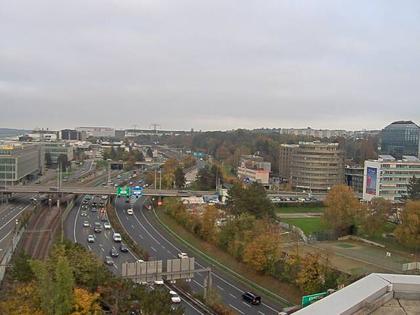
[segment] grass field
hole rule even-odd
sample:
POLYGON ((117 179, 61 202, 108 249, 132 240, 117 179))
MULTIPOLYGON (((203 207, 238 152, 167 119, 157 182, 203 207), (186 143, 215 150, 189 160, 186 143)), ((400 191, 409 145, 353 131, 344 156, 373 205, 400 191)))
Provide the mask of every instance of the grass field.
POLYGON ((275 208, 275 212, 278 213, 313 213, 324 212, 325 208, 326 207, 319 206, 301 205, 303 206, 299 206, 279 207, 275 208))
POLYGON ((314 232, 325 230, 327 229, 327 228, 320 218, 294 218, 292 219, 283 219, 282 221, 286 223, 294 225, 302 229, 305 234, 308 235, 314 232))

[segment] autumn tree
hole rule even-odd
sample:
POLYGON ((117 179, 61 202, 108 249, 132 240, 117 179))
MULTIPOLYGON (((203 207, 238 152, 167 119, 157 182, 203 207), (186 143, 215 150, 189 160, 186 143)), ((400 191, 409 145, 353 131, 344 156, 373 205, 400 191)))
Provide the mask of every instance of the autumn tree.
POLYGON ((384 230, 385 225, 387 221, 387 219, 391 212, 392 204, 391 202, 383 198, 375 198, 361 211, 359 216, 361 225, 363 229, 363 231, 370 235, 373 235, 384 230))
POLYGON ((355 194, 349 186, 342 184, 333 187, 327 195, 324 203, 326 207, 323 217, 324 221, 331 227, 341 233, 351 233, 356 223, 357 216, 361 207, 359 202, 355 194))
POLYGON ((407 246, 414 248, 420 248, 420 201, 408 201, 405 206, 402 213, 401 224, 396 228, 395 233, 396 237, 398 241, 407 246))
POLYGON ((215 206, 208 205, 205 209, 202 216, 201 220, 202 224, 201 231, 201 238, 208 241, 214 241, 216 238, 216 222, 218 215, 218 210, 215 206))
POLYGON ((320 263, 320 254, 316 254, 308 253, 301 261, 301 266, 300 270, 297 275, 296 283, 302 291, 309 294, 319 292, 321 291, 325 283, 325 279, 327 270, 326 266, 320 263))
POLYGON ((178 166, 175 170, 174 173, 175 180, 175 184, 177 188, 183 188, 185 185, 185 174, 183 168, 178 166))
POLYGON ((279 238, 277 234, 271 233, 265 233, 260 235, 246 245, 243 256, 243 261, 260 272, 265 272, 269 273, 274 270, 274 266, 276 262, 279 258, 280 253, 279 242, 279 238))
POLYGON ((227 205, 233 214, 238 214, 242 213, 247 212, 253 215, 258 218, 269 217, 274 217, 274 210, 272 202, 267 198, 266 192, 264 188, 261 184, 255 182, 250 185, 245 187, 240 183, 234 184, 228 192, 229 196, 227 200, 227 205))
POLYGON ((99 303, 100 294, 96 293, 92 293, 82 288, 74 288, 74 300, 73 311, 70 315, 90 315, 103 314, 99 303))

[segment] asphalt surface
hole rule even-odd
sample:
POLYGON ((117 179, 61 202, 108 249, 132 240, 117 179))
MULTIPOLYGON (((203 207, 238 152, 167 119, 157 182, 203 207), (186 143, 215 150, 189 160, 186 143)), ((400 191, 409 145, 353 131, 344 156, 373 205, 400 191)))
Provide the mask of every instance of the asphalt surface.
MULTIPOLYGON (((95 222, 101 222, 103 227, 102 215, 98 212, 93 212, 89 209, 85 211, 88 216, 81 216, 82 211, 80 201, 70 212, 65 222, 65 234, 67 238, 82 245, 95 254, 100 260, 104 261, 106 256, 110 256, 110 251, 113 247, 117 249, 119 253, 119 257, 113 257, 113 266, 108 266, 109 270, 118 276, 121 275, 122 264, 125 262, 134 262, 138 260, 130 250, 128 253, 123 253, 118 250, 121 243, 114 242, 112 237, 115 229, 106 230, 103 228, 101 233, 95 233, 93 229, 95 222), (95 243, 88 243, 87 239, 89 234, 94 235, 95 239, 95 243), (88 227, 83 227, 83 221, 88 221, 90 226, 88 227)), ((185 311, 186 315, 203 314, 193 306, 183 300, 181 304, 185 311)))
MULTIPOLYGON (((151 259, 163 260, 177 258, 177 254, 181 252, 189 252, 186 248, 165 231, 161 229, 160 225, 156 222, 153 211, 143 209, 144 196, 134 204, 134 215, 127 215, 126 210, 130 205, 126 203, 124 198, 117 198, 115 203, 118 216, 122 224, 133 239, 152 256, 151 259)), ((264 300, 261 305, 255 306, 249 304, 242 300, 241 294, 250 289, 234 279, 228 278, 213 269, 213 285, 218 291, 224 303, 240 314, 258 314, 262 315, 267 314, 273 315, 278 313, 281 309, 281 305, 273 305, 264 300)), ((203 288, 204 274, 196 274, 191 283, 191 288, 196 292, 202 292, 203 288)), ((207 267, 211 267, 208 263, 199 257, 196 257, 196 269, 207 267)))

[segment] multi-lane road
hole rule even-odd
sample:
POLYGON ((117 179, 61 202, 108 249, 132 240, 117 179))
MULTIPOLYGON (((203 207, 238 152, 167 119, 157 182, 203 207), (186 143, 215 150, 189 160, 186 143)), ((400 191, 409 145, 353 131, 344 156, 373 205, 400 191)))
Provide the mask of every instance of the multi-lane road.
MULTIPOLYGON (((122 264, 125 262, 136 262, 138 259, 131 251, 124 253, 119 250, 120 243, 114 242, 112 237, 114 232, 119 232, 114 230, 112 226, 109 230, 104 229, 102 218, 100 212, 93 212, 89 209, 85 210, 81 209, 82 205, 79 201, 71 211, 65 222, 65 234, 67 238, 84 246, 90 251, 94 253, 100 260, 104 261, 106 256, 110 256, 110 252, 113 247, 119 252, 119 257, 112 257, 113 265, 108 266, 111 272, 121 277, 122 264), (95 233, 93 229, 95 222, 102 222, 102 233, 95 233), (95 239, 95 243, 89 243, 87 240, 89 234, 94 235, 95 239), (89 227, 83 227, 84 220, 89 222, 89 227), (82 212, 86 212, 88 216, 81 216, 82 212)), ((184 307, 186 315, 203 314, 200 310, 186 301, 182 301, 181 306, 184 307)))
MULTIPOLYGON (((143 248, 155 259, 161 260, 177 258, 178 253, 183 252, 189 252, 186 248, 160 227, 156 220, 153 210, 144 210, 143 206, 144 196, 134 204, 134 215, 128 215, 126 209, 131 206, 123 200, 125 198, 117 198, 115 203, 118 216, 127 233, 143 248)), ((265 301, 259 306, 253 306, 242 300, 242 293, 250 289, 238 281, 217 270, 213 266, 213 284, 222 298, 224 303, 240 314, 279 314, 283 303, 272 304, 271 302, 265 301)), ((192 290, 199 292, 203 290, 204 275, 196 274, 191 283, 192 290)), ((212 267, 205 261, 199 257, 196 257, 196 268, 212 267)))

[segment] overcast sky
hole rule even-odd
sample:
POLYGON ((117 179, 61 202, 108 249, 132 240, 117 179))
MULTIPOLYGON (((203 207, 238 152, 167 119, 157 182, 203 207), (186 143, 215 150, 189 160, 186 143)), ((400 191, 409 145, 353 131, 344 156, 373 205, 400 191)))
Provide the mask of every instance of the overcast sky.
POLYGON ((163 129, 200 129, 205 130, 268 127, 300 127, 354 129, 377 129, 395 120, 410 119, 420 124, 420 1, 350 0, 346 1, 220 0, 49 0, 0 0, 0 127, 32 128, 37 127, 54 128, 84 126, 97 126, 149 128, 151 123, 159 123, 163 129))

